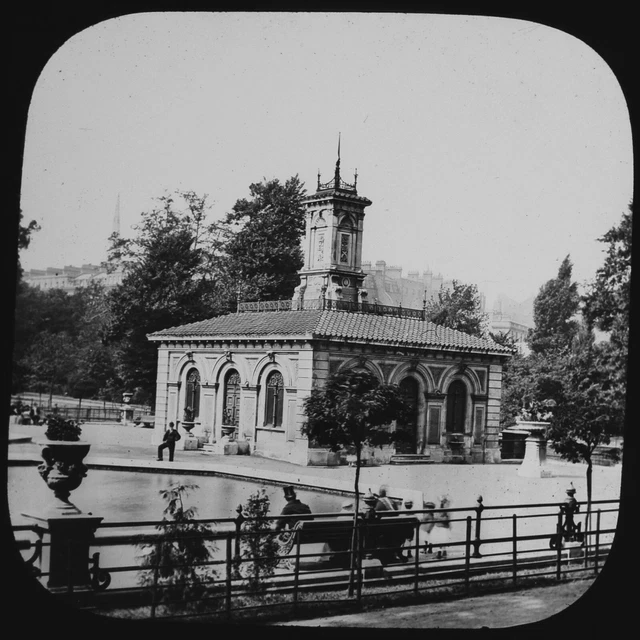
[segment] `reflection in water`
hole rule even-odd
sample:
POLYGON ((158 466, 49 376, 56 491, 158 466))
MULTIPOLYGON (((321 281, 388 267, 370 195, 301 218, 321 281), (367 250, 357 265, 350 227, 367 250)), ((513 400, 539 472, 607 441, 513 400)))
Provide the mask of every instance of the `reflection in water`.
MULTIPOLYGON (((237 505, 245 503, 251 494, 263 486, 271 502, 271 513, 277 515, 285 504, 282 487, 244 480, 223 477, 180 474, 171 474, 91 469, 79 488, 72 492, 71 501, 83 511, 104 517, 105 522, 128 522, 144 520, 160 520, 165 504, 159 492, 175 481, 189 482, 198 485, 198 489, 187 496, 185 505, 198 508, 198 518, 235 518, 237 505)), ((24 519, 19 515, 24 512, 34 513, 45 508, 52 498, 52 493, 40 477, 35 466, 23 467, 8 467, 8 500, 11 519, 14 524, 22 524, 24 519)), ((342 500, 340 496, 326 493, 297 490, 298 498, 310 505, 312 512, 338 512, 342 500)))

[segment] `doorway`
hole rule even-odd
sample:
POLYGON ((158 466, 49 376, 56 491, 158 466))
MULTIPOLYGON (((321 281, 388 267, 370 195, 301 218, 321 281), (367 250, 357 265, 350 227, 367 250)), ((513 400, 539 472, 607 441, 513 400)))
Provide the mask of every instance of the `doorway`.
POLYGON ((463 434, 465 430, 466 409, 467 397, 467 392, 466 385, 460 380, 455 380, 450 384, 447 396, 447 413, 446 426, 447 432, 463 434))
POLYGON ((417 453, 417 438, 418 408, 419 386, 417 381, 411 377, 407 377, 400 382, 399 387, 409 407, 409 413, 406 422, 397 424, 397 430, 400 436, 395 447, 397 453, 402 454, 413 454, 417 453))

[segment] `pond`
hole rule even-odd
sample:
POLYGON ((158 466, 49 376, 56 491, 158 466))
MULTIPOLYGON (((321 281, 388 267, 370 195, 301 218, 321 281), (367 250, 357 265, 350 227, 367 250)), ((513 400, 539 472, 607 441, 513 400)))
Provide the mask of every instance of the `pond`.
MULTIPOLYGON (((199 486, 185 498, 185 506, 198 508, 197 518, 235 518, 237 506, 246 502, 251 494, 263 486, 270 501, 270 514, 278 515, 285 503, 282 486, 216 476, 193 475, 172 473, 142 472, 90 469, 79 488, 72 492, 71 500, 82 512, 104 517, 103 523, 134 523, 140 521, 161 521, 165 504, 159 492, 175 481, 190 482, 199 486)), ((53 495, 40 476, 36 466, 10 466, 8 470, 8 505, 12 525, 34 524, 22 514, 41 514, 51 502, 53 495)), ((100 565, 107 568, 139 565, 140 549, 128 544, 107 547, 97 544, 90 552, 100 551, 100 565)), ((299 499, 309 505, 313 513, 337 513, 345 497, 335 494, 296 489, 299 499)), ((111 588, 131 587, 136 583, 138 572, 112 573, 111 588)), ((224 543, 218 542, 214 559, 222 559, 224 543)), ((99 528, 97 538, 113 532, 113 529, 99 528)), ((48 554, 45 546, 41 568, 46 568, 48 554)), ((130 534, 133 530, 117 529, 120 534, 130 534)), ((148 533, 154 529, 144 528, 148 533)))
MULTIPOLYGON (((186 496, 185 505, 197 507, 198 517, 203 519, 236 517, 236 506, 245 503, 251 494, 264 486, 271 505, 270 513, 279 514, 285 503, 281 486, 265 484, 259 481, 241 480, 217 476, 190 475, 184 474, 90 469, 79 488, 72 492, 70 499, 81 511, 104 517, 104 522, 133 522, 145 520, 161 520, 165 504, 159 492, 175 481, 190 482, 200 487, 186 496)), ((28 523, 21 513, 35 513, 44 509, 51 501, 53 495, 40 476, 36 466, 10 466, 8 470, 8 503, 11 520, 14 525, 28 523)), ((309 506, 314 513, 338 512, 345 497, 320 491, 297 490, 298 497, 309 506)))

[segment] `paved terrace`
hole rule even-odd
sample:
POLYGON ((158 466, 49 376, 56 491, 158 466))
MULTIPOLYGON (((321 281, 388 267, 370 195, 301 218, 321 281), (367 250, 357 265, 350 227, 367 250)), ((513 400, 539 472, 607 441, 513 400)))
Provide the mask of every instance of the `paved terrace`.
MULTIPOLYGON (((352 492, 356 470, 347 466, 333 467, 305 467, 257 456, 228 456, 176 449, 175 462, 156 462, 156 448, 151 442, 153 430, 114 423, 87 423, 82 426, 82 439, 91 443, 91 450, 84 462, 91 468, 107 468, 145 471, 199 473, 263 480, 269 483, 282 483, 339 492, 352 492)), ((451 507, 467 507, 475 505, 478 494, 483 496, 485 505, 564 501, 566 489, 571 481, 577 490, 576 496, 581 503, 586 499, 585 465, 552 460, 547 463, 551 478, 522 478, 517 475, 517 464, 446 465, 442 464, 412 465, 386 465, 361 468, 360 489, 365 492, 370 488, 375 492, 382 483, 388 484, 394 495, 407 495, 411 491, 421 491, 426 500, 436 501, 438 495, 447 494, 452 500, 451 507)), ((44 439, 45 426, 10 425, 9 464, 36 464, 41 462, 38 439, 44 439)), ((620 496, 621 464, 610 467, 594 467, 593 479, 594 499, 615 499, 620 496)))

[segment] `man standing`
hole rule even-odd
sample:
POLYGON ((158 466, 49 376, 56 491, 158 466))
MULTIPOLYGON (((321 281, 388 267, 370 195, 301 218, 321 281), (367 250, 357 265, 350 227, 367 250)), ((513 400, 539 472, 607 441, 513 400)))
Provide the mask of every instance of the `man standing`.
POLYGON ((163 460, 163 450, 168 447, 169 453, 169 461, 172 462, 174 457, 175 443, 181 439, 181 437, 173 422, 169 422, 169 430, 166 431, 163 437, 163 443, 158 446, 157 457, 158 462, 163 460))
MULTIPOLYGON (((280 515, 284 516, 297 515, 297 514, 304 515, 311 514, 310 507, 298 500, 295 492, 292 486, 286 486, 284 489, 284 495, 287 502, 280 515)), ((287 527, 292 529, 298 520, 295 518, 282 518, 276 521, 276 530, 279 531, 287 527)))

